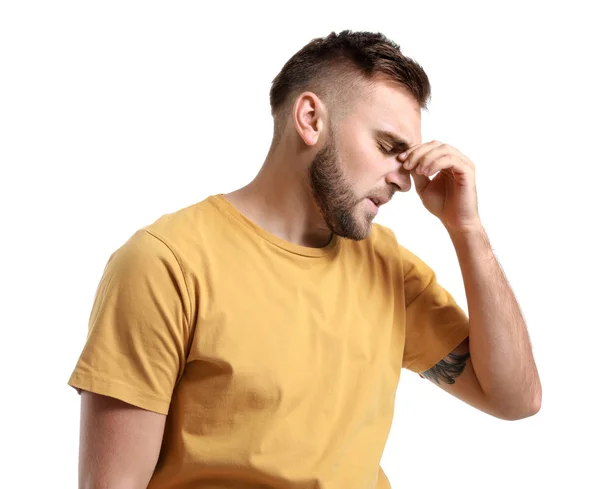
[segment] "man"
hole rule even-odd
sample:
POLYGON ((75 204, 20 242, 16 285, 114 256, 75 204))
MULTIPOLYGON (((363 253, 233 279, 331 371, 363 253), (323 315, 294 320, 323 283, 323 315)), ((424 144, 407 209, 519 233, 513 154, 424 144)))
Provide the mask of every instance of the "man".
POLYGON ((109 259, 93 305, 88 339, 69 383, 82 393, 80 468, 80 487, 221 488, 389 488, 389 483, 379 464, 392 420, 395 393, 402 367, 417 373, 468 404, 500 419, 515 420, 534 415, 541 406, 541 388, 525 324, 517 303, 491 249, 477 211, 474 164, 449 144, 421 141, 420 114, 429 99, 430 87, 425 71, 382 34, 343 32, 314 40, 293 56, 272 83, 271 102, 275 128, 272 146, 257 177, 245 187, 226 195, 218 194, 162 218, 133 234, 109 259), (463 275, 469 310, 468 318, 425 263, 397 242, 391 230, 372 222, 380 207, 388 202, 395 191, 408 192, 412 178, 423 205, 445 225, 455 247, 463 275))

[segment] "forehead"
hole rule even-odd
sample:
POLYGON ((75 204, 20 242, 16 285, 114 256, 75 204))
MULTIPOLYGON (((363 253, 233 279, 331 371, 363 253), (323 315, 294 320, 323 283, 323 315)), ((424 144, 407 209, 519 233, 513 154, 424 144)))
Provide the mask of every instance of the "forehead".
POLYGON ((388 131, 395 134, 409 142, 410 146, 421 143, 421 109, 418 103, 407 89, 391 81, 385 80, 377 80, 371 84, 367 90, 367 96, 361 98, 355 107, 355 115, 373 131, 388 131))

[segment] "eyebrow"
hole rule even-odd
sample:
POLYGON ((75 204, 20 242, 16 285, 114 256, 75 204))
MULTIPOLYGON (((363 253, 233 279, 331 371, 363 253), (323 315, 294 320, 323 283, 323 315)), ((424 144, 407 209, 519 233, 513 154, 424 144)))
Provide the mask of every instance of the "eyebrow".
POLYGON ((399 136, 398 136, 391 132, 383 130, 376 130, 374 135, 378 138, 383 139, 392 146, 391 152, 392 151, 401 153, 405 151, 410 148, 410 144, 406 140, 399 136))

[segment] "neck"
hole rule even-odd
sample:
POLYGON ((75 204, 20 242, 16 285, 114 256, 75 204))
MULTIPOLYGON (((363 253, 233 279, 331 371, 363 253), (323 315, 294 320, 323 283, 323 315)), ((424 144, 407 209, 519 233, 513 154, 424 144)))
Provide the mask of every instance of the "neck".
POLYGON ((326 246, 331 239, 332 233, 325 223, 313 198, 307 170, 308 166, 314 155, 309 154, 299 155, 284 149, 290 145, 281 144, 275 148, 271 148, 259 173, 252 182, 240 189, 225 195, 226 199, 243 214, 262 228, 285 240, 298 245, 316 248, 326 246))

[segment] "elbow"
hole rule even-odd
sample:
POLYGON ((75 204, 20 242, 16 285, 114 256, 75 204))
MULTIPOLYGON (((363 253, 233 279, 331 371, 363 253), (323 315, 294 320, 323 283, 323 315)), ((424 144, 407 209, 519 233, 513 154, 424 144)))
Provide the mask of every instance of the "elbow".
POLYGON ((542 400, 541 391, 540 393, 536 398, 533 404, 533 408, 531 416, 536 414, 541 410, 542 400))
POLYGON ((517 411, 512 411, 506 412, 502 414, 501 419, 509 421, 516 421, 531 417, 535 415, 540 411, 541 404, 526 409, 522 409, 517 411))
POLYGON ((537 414, 541 410, 542 398, 541 400, 541 393, 537 396, 534 399, 527 403, 522 404, 518 406, 509 406, 502 410, 497 417, 504 420, 511 421, 516 421, 531 417, 537 414))
POLYGON ((533 397, 529 404, 529 408, 525 417, 529 417, 533 416, 538 413, 541 409, 542 401, 542 395, 541 384, 538 383, 537 388, 533 397))

